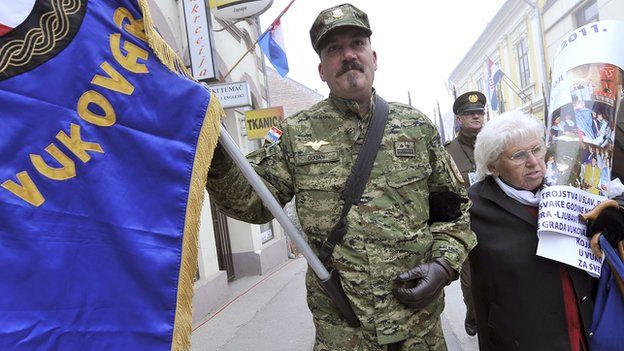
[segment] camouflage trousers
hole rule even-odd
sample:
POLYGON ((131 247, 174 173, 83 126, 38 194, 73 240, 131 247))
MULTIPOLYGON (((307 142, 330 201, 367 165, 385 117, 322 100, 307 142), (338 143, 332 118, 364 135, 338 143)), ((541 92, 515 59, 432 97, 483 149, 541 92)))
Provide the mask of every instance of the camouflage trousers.
MULTIPOLYGON (((375 331, 369 331, 362 328, 355 328, 345 327, 344 324, 336 324, 315 320, 316 332, 314 351, 388 351, 388 345, 378 345, 375 331)), ((410 338, 398 343, 397 351, 446 351, 447 349, 440 321, 438 318, 436 325, 432 328, 430 332, 422 337, 416 337, 410 338)))

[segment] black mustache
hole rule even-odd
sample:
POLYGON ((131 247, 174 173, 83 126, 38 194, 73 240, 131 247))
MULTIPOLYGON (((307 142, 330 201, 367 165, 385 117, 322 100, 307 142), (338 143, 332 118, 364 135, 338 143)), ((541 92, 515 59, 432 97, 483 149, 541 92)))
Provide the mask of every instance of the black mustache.
POLYGON ((359 63, 355 61, 347 61, 343 62, 341 67, 339 71, 336 73, 336 77, 338 77, 343 74, 349 71, 350 70, 357 70, 363 73, 364 73, 364 66, 359 63))

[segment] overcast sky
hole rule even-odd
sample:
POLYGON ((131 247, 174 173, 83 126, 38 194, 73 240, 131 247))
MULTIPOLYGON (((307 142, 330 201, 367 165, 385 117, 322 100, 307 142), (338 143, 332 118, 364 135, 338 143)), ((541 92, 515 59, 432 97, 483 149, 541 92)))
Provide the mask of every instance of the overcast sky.
MULTIPOLYGON (((443 113, 451 108, 452 98, 446 91, 444 83, 502 5, 505 0, 435 0, 431 1, 367 0, 352 0, 351 3, 368 14, 372 31, 372 47, 377 52, 378 64, 374 86, 379 94, 389 101, 408 102, 407 91, 411 91, 412 105, 431 117, 437 99, 439 99, 443 113)), ((323 9, 344 3, 346 1, 318 0, 296 0, 282 19, 282 24, 290 70, 287 76, 327 96, 329 92, 325 83, 320 80, 317 70, 319 59, 310 44, 309 29, 317 14, 323 9)), ((261 17, 261 26, 264 31, 291 0, 274 0, 273 5, 261 17)))

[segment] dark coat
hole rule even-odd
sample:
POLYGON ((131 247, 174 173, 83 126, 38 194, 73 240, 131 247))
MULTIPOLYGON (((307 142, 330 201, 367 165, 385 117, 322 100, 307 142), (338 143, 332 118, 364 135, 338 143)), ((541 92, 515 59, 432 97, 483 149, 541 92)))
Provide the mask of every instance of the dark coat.
POLYGON ((562 288, 560 267, 565 268, 571 276, 584 329, 587 337, 591 322, 596 281, 583 271, 536 255, 537 241, 537 220, 525 206, 507 196, 490 176, 469 188, 469 196, 473 203, 470 212, 472 230, 477 234, 478 244, 470 253, 472 277, 472 288, 478 328, 479 346, 481 351, 496 350, 517 350, 544 351, 570 350, 562 288))
POLYGON ((475 137, 468 137, 460 132, 456 138, 449 143, 445 145, 446 150, 451 155, 461 174, 464 181, 464 185, 466 188, 470 186, 470 182, 468 173, 475 171, 474 152, 475 137))

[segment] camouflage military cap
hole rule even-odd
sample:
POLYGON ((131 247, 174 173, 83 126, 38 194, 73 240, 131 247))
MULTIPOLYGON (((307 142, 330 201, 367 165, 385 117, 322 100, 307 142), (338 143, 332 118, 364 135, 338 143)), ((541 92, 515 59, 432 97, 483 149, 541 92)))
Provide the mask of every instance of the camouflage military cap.
POLYGON ((453 111, 455 115, 459 115, 466 112, 484 112, 486 101, 485 95, 480 92, 476 91, 470 91, 458 96, 453 105, 453 111))
POLYGON ((320 53, 322 41, 328 33, 338 28, 345 27, 353 27, 361 29, 369 36, 372 34, 367 14, 352 5, 347 3, 326 9, 319 13, 310 30, 310 36, 313 47, 317 53, 320 53))

